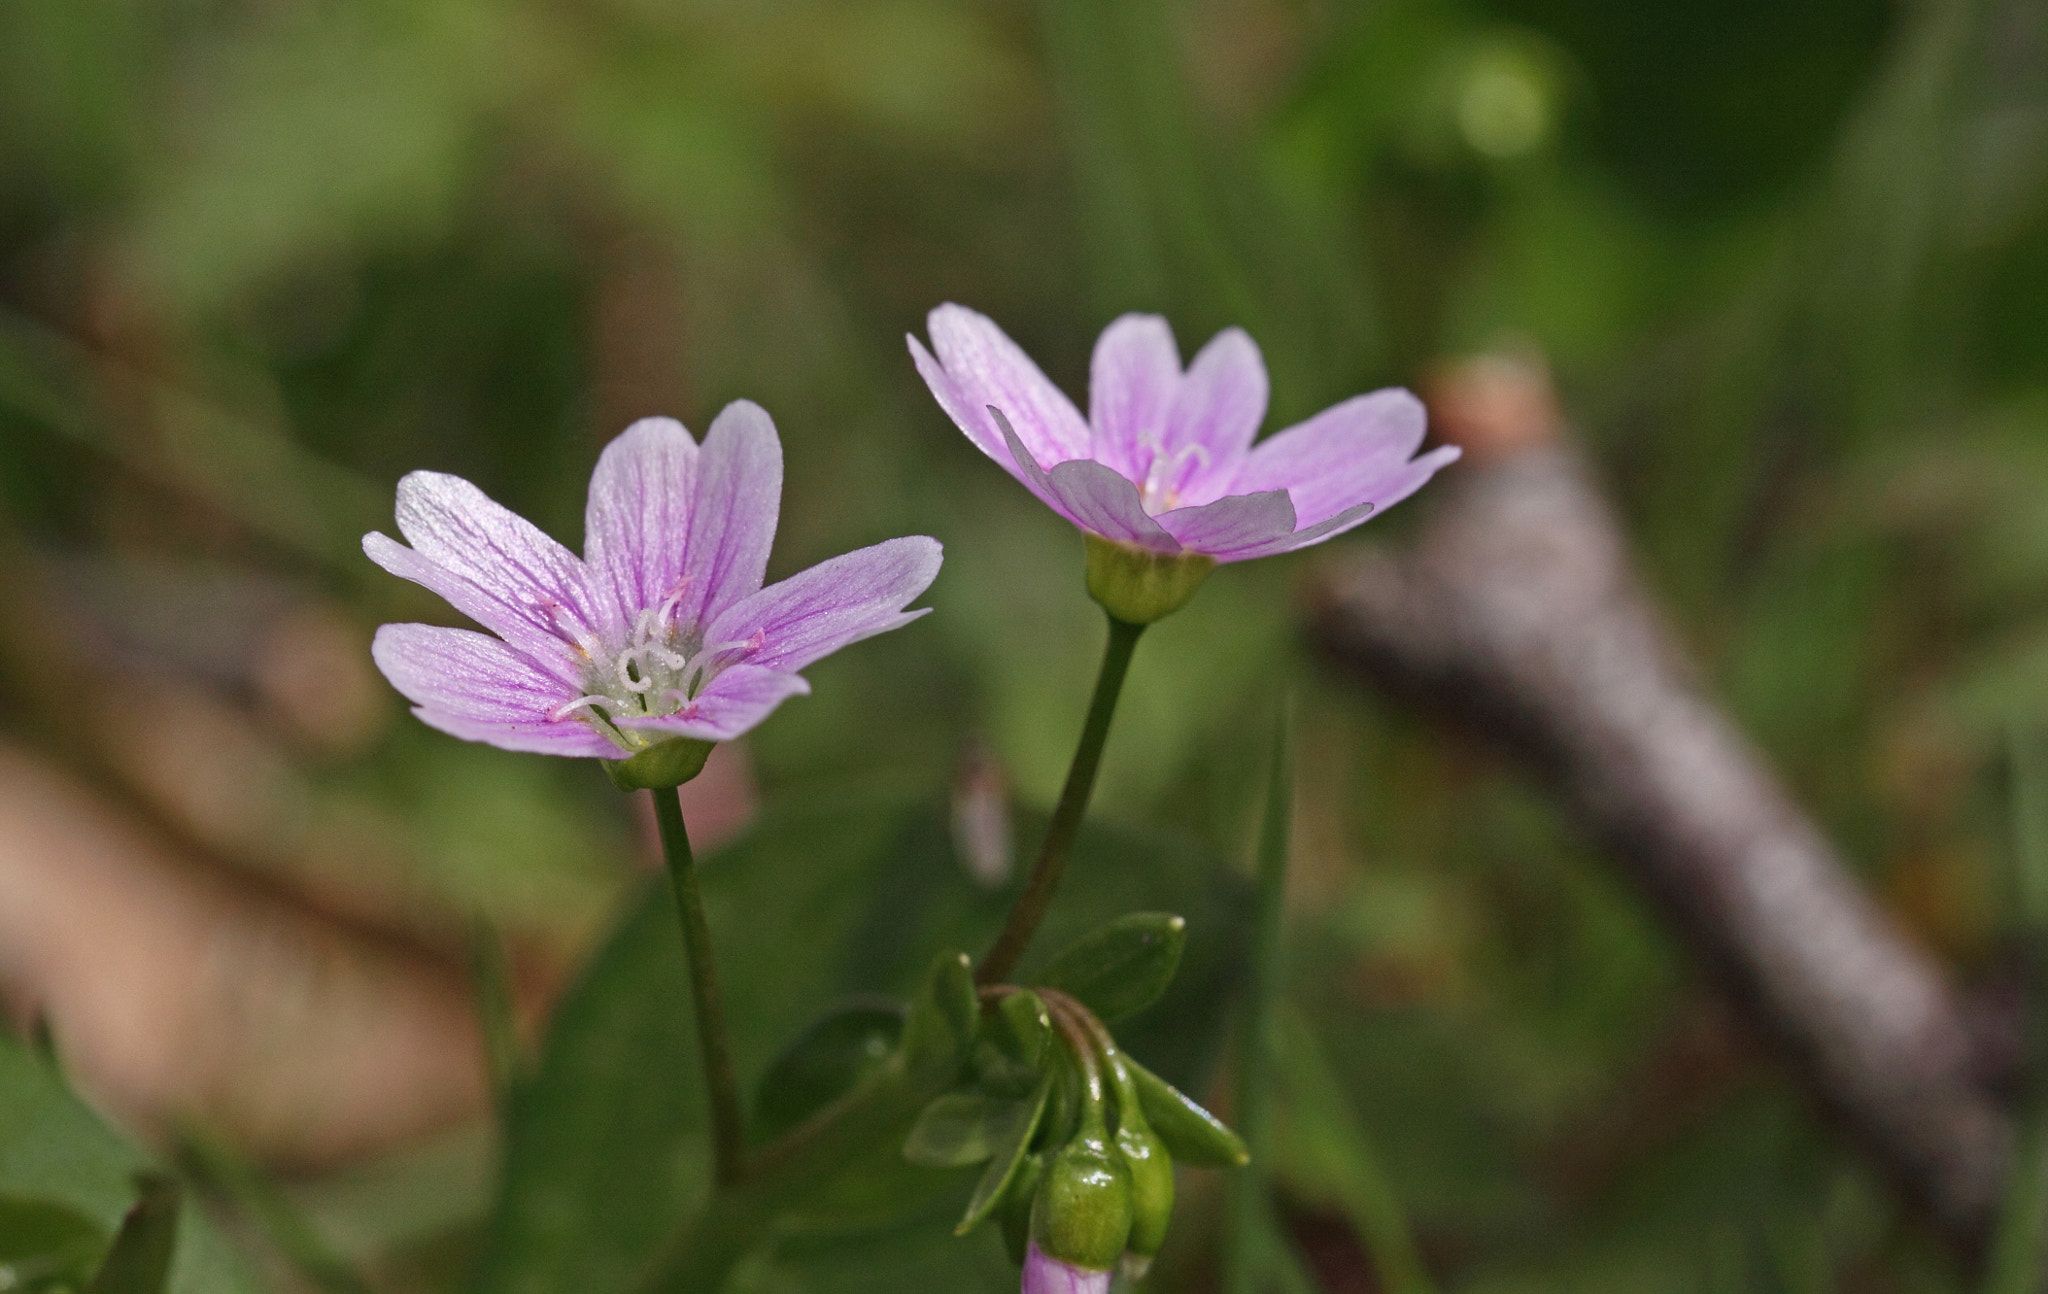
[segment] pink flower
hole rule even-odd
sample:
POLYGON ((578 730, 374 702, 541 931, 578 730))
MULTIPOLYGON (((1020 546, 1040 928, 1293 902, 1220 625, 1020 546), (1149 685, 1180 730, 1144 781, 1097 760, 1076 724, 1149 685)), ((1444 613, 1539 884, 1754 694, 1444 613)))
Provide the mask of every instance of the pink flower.
POLYGON ((1108 1294, 1113 1273, 1073 1266, 1045 1255, 1034 1240, 1029 1243, 1021 1281, 1021 1294, 1108 1294))
POLYGON ((711 742, 733 739, 764 719, 782 700, 810 689, 797 671, 847 644, 898 627, 924 613, 902 610, 932 582, 941 564, 940 544, 927 537, 898 538, 835 558, 764 589, 764 573, 779 513, 782 453, 772 421, 759 406, 740 400, 719 414, 701 448, 674 419, 652 418, 635 423, 605 448, 590 483, 581 558, 459 477, 414 471, 399 482, 396 521, 409 547, 377 532, 364 537, 364 550, 380 567, 434 591, 491 633, 419 624, 387 624, 376 635, 372 657, 423 722, 456 736, 514 750, 618 760, 673 736, 711 742))
POLYGON ((1105 328, 1094 350, 1087 420, 998 326, 977 312, 949 303, 932 311, 928 320, 934 354, 913 337, 908 340, 916 365, 940 404, 974 443, 1058 513, 1083 530, 1118 544, 1166 556, 1193 554, 1231 563, 1286 552, 1333 537, 1408 496, 1460 453, 1447 445, 1415 458, 1427 428, 1423 405, 1406 390, 1388 389, 1351 398, 1253 445, 1267 406, 1268 378, 1255 342, 1235 327, 1217 334, 1183 372, 1172 331, 1160 316, 1124 315, 1105 328))

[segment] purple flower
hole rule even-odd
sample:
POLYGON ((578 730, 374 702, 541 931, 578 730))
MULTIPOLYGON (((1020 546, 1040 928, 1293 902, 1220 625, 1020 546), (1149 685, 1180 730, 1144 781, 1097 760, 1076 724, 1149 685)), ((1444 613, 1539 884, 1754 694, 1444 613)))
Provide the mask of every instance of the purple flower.
POLYGON ((1339 534, 1409 495, 1460 453, 1449 445, 1414 458, 1426 432, 1426 411, 1410 392, 1393 388, 1351 398, 1253 445, 1266 411, 1268 380, 1259 350, 1242 329, 1226 329, 1209 342, 1183 372, 1173 333, 1160 316, 1124 315, 1106 327, 1094 349, 1087 420, 998 326, 977 312, 949 303, 932 310, 928 321, 935 357, 914 336, 908 340, 916 365, 942 407, 974 443, 1052 508, 1087 533, 1165 558, 1191 554, 1229 563, 1288 552, 1339 534))
POLYGON ((679 422, 657 417, 636 422, 605 448, 590 482, 582 559, 460 477, 423 471, 409 474, 397 486, 397 523, 410 548, 378 532, 365 536, 364 550, 380 567, 434 591, 492 633, 417 624, 387 624, 375 636, 373 659, 423 722, 456 736, 514 750, 619 760, 674 736, 712 743, 737 737, 766 717, 782 700, 810 690, 797 671, 849 643, 898 627, 924 613, 902 610, 932 582, 941 564, 940 544, 927 537, 899 538, 837 557, 765 589, 761 586, 779 511, 781 451, 773 423, 760 407, 742 400, 726 406, 700 447, 679 422))
POLYGON ((1110 1271, 1096 1271, 1067 1264, 1047 1255, 1040 1250, 1036 1241, 1031 1240, 1022 1273, 1021 1294, 1108 1294, 1112 1275, 1110 1271))

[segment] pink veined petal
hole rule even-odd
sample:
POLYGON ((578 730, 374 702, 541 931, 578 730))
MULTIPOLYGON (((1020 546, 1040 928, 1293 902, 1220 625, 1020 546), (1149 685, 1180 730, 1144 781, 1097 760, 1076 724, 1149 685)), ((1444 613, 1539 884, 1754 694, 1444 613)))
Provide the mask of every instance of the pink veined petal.
POLYGON ((1404 479, 1409 458, 1420 445, 1426 430, 1426 414, 1420 401, 1405 390, 1391 388, 1349 399, 1265 440, 1252 449, 1237 472, 1231 492, 1248 493, 1279 488, 1288 489, 1301 524, 1312 525, 1360 503, 1371 502, 1383 509, 1394 501, 1385 482, 1404 479))
POLYGON ((373 641, 372 658, 393 686, 415 704, 414 714, 429 725, 463 739, 479 741, 510 750, 571 756, 617 757, 618 748, 580 718, 554 716, 577 694, 494 637, 468 630, 420 624, 386 624, 379 629, 373 641))
POLYGON ((415 471, 399 481, 396 514, 399 528, 410 549, 377 532, 364 536, 364 553, 386 570, 431 589, 456 608, 565 679, 576 676, 575 642, 601 636, 607 619, 591 597, 584 563, 560 544, 458 476, 415 471))
POLYGON ((765 719, 784 699, 810 693, 809 683, 794 673, 743 663, 726 667, 706 683, 700 693, 676 715, 621 719, 620 726, 651 734, 684 736, 704 741, 726 741, 738 737, 765 719))
POLYGON ((1028 1243, 1027 1255, 1021 1276, 1021 1294, 1108 1294, 1113 1273, 1107 1271, 1095 1271, 1066 1264, 1045 1254, 1037 1245, 1035 1239, 1028 1243))
POLYGON ((1437 470, 1460 457, 1461 451, 1457 446, 1443 446, 1411 461, 1380 479, 1374 489, 1375 499, 1362 502, 1285 537, 1219 557, 1222 561, 1241 561, 1296 550, 1322 541, 1354 528, 1368 518, 1412 494, 1431 478, 1437 470))
POLYGON ((1295 512, 1286 490, 1274 490, 1257 494, 1228 496, 1205 505, 1177 509, 1160 515, 1158 520, 1187 550, 1219 557, 1294 535, 1295 512))
POLYGON ((927 318, 933 349, 962 394, 971 402, 968 418, 979 421, 984 405, 1000 406, 1011 418, 1017 432, 1039 462, 1057 462, 1090 456, 1090 430, 1073 404, 993 321, 970 309, 949 303, 936 307, 927 318))
POLYGON ((696 499, 691 512, 686 550, 684 595, 676 613, 680 624, 701 627, 761 587, 779 516, 783 465, 779 440, 770 416, 752 401, 738 400, 725 407, 706 434, 699 458, 696 499))
POLYGON ((630 625, 639 610, 658 605, 675 590, 684 573, 684 551, 697 473, 699 448, 683 425, 670 418, 647 418, 635 422, 605 447, 590 482, 585 521, 585 560, 594 597, 603 592, 611 598, 605 610, 615 625, 630 625))
POLYGON ((1059 463, 1048 474, 1019 439, 1002 410, 991 406, 989 413, 1005 436, 1009 450, 1027 485, 1054 510, 1080 528, 1117 541, 1161 552, 1179 552, 1178 542, 1145 512, 1136 485, 1102 464, 1083 459, 1059 463))
POLYGON ((1090 396, 1091 450, 1089 456, 1131 479, 1141 479, 1165 441, 1168 414, 1182 379, 1179 354, 1169 323, 1157 315, 1125 314, 1111 323, 1098 338, 1091 363, 1090 396))
POLYGON ((1006 451, 1001 436, 988 416, 985 408, 968 395, 916 336, 906 336, 915 366, 940 406, 976 447, 1021 481, 1022 477, 1006 451))
POLYGON ((1195 357, 1182 380, 1167 421, 1164 442, 1171 457, 1168 468, 1157 481, 1160 486, 1194 503, 1208 502, 1226 493, 1252 493, 1257 491, 1231 487, 1232 478, 1265 417, 1269 395, 1268 375, 1256 343, 1242 329, 1230 328, 1218 333, 1195 357))
POLYGON ((926 536, 897 538, 830 559, 763 590, 728 610, 706 632, 706 644, 715 651, 720 644, 735 644, 745 663, 781 671, 796 671, 849 644, 898 627, 926 613, 930 608, 905 613, 903 608, 922 593, 937 575, 942 559, 942 545, 926 536))

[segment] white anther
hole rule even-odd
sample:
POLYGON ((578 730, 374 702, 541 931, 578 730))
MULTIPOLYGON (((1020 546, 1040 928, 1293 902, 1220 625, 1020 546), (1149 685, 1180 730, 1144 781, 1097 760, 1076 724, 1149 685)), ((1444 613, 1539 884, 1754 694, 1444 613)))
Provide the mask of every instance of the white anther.
POLYGON ((580 697, 559 707, 552 713, 551 718, 557 720, 565 718, 572 712, 582 707, 601 707, 611 702, 611 698, 600 695, 593 694, 580 697))

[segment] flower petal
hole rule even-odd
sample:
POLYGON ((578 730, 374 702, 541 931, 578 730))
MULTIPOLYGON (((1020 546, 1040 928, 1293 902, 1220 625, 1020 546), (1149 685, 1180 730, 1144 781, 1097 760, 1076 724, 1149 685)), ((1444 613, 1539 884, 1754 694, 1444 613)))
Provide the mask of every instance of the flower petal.
POLYGON ((1228 496, 1206 505, 1177 509, 1159 516, 1159 523, 1188 550, 1232 561, 1236 553, 1294 535, 1296 522, 1294 509, 1286 490, 1273 490, 1256 494, 1228 496))
POLYGON ((1108 1294, 1112 1280, 1112 1272, 1081 1268, 1059 1261, 1044 1253, 1033 1239, 1028 1242, 1027 1256, 1021 1275, 1021 1294, 1108 1294))
POLYGON ((963 402, 962 409, 947 408, 968 436, 993 456, 1000 441, 984 423, 986 405, 1001 407, 1013 420, 1017 431, 1039 461, 1055 463, 1090 455, 1090 430, 1073 404, 993 321, 972 310, 950 303, 935 308, 927 318, 933 347, 963 402))
POLYGON ((1179 544, 1144 510, 1136 485, 1106 466, 1087 459, 1064 461, 1047 473, 1020 440, 1001 409, 990 406, 989 413, 1005 437, 1011 455, 1028 487, 1053 509, 1082 529, 1122 542, 1162 552, 1179 552, 1179 544))
POLYGON ((573 756, 617 757, 619 749, 581 718, 554 716, 578 694, 497 639, 475 631, 419 624, 386 624, 379 629, 373 641, 372 658, 393 686, 415 704, 414 713, 425 723, 463 739, 483 742, 511 750, 573 756))
POLYGON ((364 537, 365 554, 389 572, 422 584, 559 676, 572 679, 576 673, 574 643, 599 636, 609 625, 593 604, 583 563, 564 547, 460 477, 419 470, 399 481, 396 513, 399 528, 410 549, 377 532, 364 537))
POLYGON ((1230 328, 1218 333, 1195 357, 1182 380, 1168 417, 1164 440, 1172 465, 1156 484, 1182 497, 1205 503, 1225 493, 1257 492, 1230 488, 1231 479, 1264 418, 1269 398, 1269 379, 1258 346, 1242 329, 1230 328))
POLYGON ((1366 501, 1383 509, 1418 487, 1427 476, 1411 481, 1407 462, 1426 434, 1426 414, 1420 401, 1406 391, 1392 388, 1349 399, 1265 440, 1252 449, 1235 476, 1231 493, 1249 493, 1279 488, 1289 490, 1300 522, 1309 526, 1366 501))
POLYGON ((611 599, 606 610, 616 625, 628 625, 639 610, 658 605, 672 593, 683 577, 685 545, 698 468, 699 447, 682 424, 670 418, 649 418, 636 421, 604 449, 590 482, 585 521, 585 559, 594 593, 608 591, 611 599))
POLYGON ((770 416, 752 401, 738 400, 726 406, 706 434, 698 466, 697 495, 690 515, 686 553, 684 594, 677 611, 678 624, 694 627, 707 625, 729 607, 760 590, 778 520, 783 468, 780 443, 770 416))
POLYGON ((1102 333, 1093 352, 1090 382, 1091 457, 1131 479, 1140 479, 1165 441, 1168 414, 1181 381, 1180 356, 1168 321, 1156 315, 1126 314, 1112 322, 1102 333))
POLYGON ((853 642, 899 627, 929 610, 906 612, 902 609, 930 585, 941 565, 942 549, 937 540, 916 536, 894 539, 833 558, 763 590, 729 609, 706 632, 707 645, 744 644, 744 662, 781 671, 796 671, 853 642))
POLYGON ((767 717, 784 699, 810 693, 809 683, 795 673, 743 663, 730 666, 717 673, 680 713, 670 716, 621 719, 620 725, 637 731, 690 737, 702 741, 723 741, 737 738, 767 717))
POLYGON ((1410 461, 1380 479, 1374 488, 1375 499, 1362 502, 1284 537, 1219 557, 1222 561, 1241 561, 1296 550, 1335 536, 1356 527, 1370 516, 1406 498, 1430 479, 1437 470, 1460 457, 1461 450, 1455 446, 1443 446, 1410 461))

